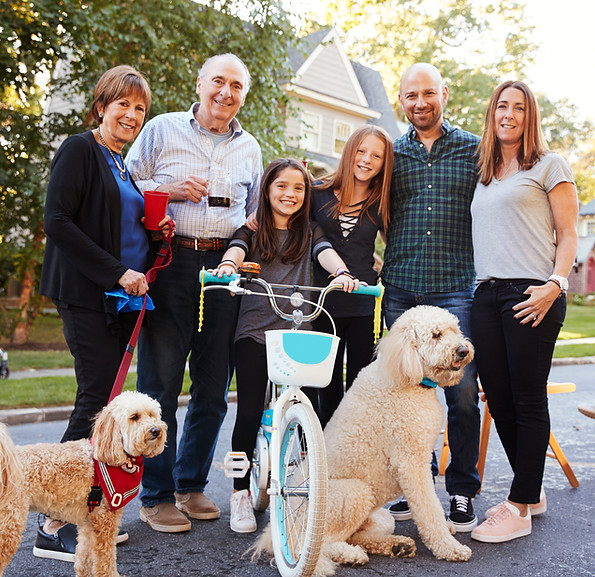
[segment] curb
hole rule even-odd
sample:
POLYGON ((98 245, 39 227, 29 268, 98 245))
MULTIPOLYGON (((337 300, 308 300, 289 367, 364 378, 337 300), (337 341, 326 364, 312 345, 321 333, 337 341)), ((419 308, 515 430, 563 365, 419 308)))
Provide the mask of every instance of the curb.
MULTIPOLYGON (((32 408, 10 409, 0 410, 0 422, 10 426, 25 424, 30 424, 64 420, 68 420, 73 409, 73 405, 39 408, 32 408)), ((183 407, 187 406, 190 399, 190 395, 180 395, 178 402, 178 407, 183 407)), ((234 391, 228 393, 228 403, 236 402, 238 394, 234 391)))

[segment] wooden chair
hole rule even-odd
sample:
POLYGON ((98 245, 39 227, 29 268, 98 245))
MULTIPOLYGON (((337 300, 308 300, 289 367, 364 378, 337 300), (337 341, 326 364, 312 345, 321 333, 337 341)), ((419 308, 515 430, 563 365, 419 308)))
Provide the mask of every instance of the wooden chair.
MULTIPOLYGON (((492 421, 492 417, 485 396, 480 387, 480 399, 485 402, 480 434, 479 455, 477 466, 480 480, 482 483, 485 466, 488 444, 492 421)), ((558 461, 570 483, 573 488, 579 487, 579 483, 562 450, 555 438, 553 432, 550 432, 549 445, 552 451, 545 454, 549 457, 554 458, 558 461)), ((448 442, 448 436, 447 425, 445 425, 443 443, 439 463, 439 474, 444 475, 448 462, 450 452, 448 442)), ((576 386, 573 382, 562 383, 548 382, 547 387, 548 394, 572 392, 576 391, 576 386)))

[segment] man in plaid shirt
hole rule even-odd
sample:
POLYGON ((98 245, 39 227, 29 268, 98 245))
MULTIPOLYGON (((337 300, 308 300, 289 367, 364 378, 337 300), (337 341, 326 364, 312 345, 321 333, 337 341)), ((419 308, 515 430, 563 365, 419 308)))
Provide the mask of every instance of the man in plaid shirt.
MULTIPOLYGON (((391 221, 389 226, 382 277, 385 286, 384 305, 385 321, 388 328, 407 309, 422 304, 445 308, 458 317, 463 334, 470 336, 470 313, 473 294, 474 272, 470 207, 477 180, 476 151, 480 138, 449 124, 443 117, 443 108, 447 101, 448 91, 438 70, 430 64, 418 63, 407 69, 401 79, 399 101, 411 125, 407 133, 394 142, 394 164, 391 194, 391 221)), ((446 488, 450 496, 450 519, 458 532, 470 532, 478 524, 471 501, 481 486, 476 466, 478 455, 480 419, 475 362, 466 367, 464 377, 459 385, 445 390, 448 412, 448 431, 451 461, 446 471, 446 488)), ((398 521, 412 518, 407 502, 402 499, 389 508, 398 521)))

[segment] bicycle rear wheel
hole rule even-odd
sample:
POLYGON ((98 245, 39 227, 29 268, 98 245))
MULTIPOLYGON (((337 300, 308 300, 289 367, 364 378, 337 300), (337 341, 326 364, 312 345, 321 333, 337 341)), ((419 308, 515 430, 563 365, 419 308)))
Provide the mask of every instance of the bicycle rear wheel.
POLYGON ((275 557, 280 574, 284 577, 309 577, 313 572, 319 557, 324 531, 326 507, 327 483, 326 453, 321 426, 313 410, 303 403, 296 403, 287 410, 280 427, 279 482, 279 494, 273 497, 271 503, 271 525, 275 557))
POLYGON ((256 441, 252 462, 250 476, 250 486, 253 508, 257 511, 265 511, 269 503, 269 496, 267 492, 269 485, 270 476, 269 461, 269 444, 263 432, 260 428, 256 441))

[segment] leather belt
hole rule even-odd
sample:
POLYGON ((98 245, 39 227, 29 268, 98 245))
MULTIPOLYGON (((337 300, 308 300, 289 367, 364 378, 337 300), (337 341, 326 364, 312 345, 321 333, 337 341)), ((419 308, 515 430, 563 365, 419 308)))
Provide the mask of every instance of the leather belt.
POLYGON ((215 238, 202 239, 179 236, 175 236, 172 240, 172 245, 175 247, 179 247, 191 249, 197 251, 222 251, 226 250, 229 244, 229 239, 215 238))

